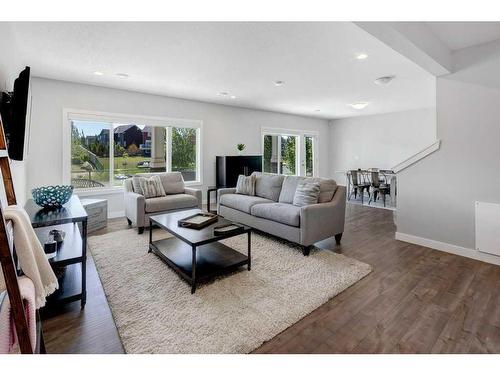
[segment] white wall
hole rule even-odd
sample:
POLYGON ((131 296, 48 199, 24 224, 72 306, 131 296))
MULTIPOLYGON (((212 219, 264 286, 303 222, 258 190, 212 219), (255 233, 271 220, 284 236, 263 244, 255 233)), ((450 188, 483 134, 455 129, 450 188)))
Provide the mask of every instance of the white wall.
POLYGON ((422 109, 377 115, 356 117, 330 121, 330 150, 329 159, 331 172, 339 182, 345 183, 345 174, 334 172, 362 168, 360 169, 372 168, 389 169, 428 146, 435 141, 436 133, 436 112, 434 107, 422 109))
MULTIPOLYGON (((33 78, 32 83, 33 107, 28 160, 27 183, 28 191, 37 186, 62 183, 62 160, 63 108, 67 108, 138 115, 194 119, 203 121, 203 185, 204 193, 207 186, 215 183, 215 155, 236 155, 235 144, 244 142, 247 147, 245 153, 249 154, 261 154, 261 127, 273 127, 319 131, 320 135, 320 176, 328 176, 329 172, 326 161, 328 157, 328 122, 324 120, 199 102, 152 95, 67 82, 38 78, 33 78)), ((122 194, 107 195, 110 214, 117 214, 123 211, 123 203, 122 194)))
MULTIPOLYGON (((14 80, 24 67, 19 62, 17 58, 17 50, 15 46, 14 36, 9 23, 0 22, 0 51, 2 51, 0 58, 0 91, 12 91, 14 80)), ((26 194, 27 173, 25 161, 11 161, 11 169, 16 196, 19 205, 24 205, 26 194)))
POLYGON ((500 132, 500 90, 440 77, 437 82, 437 114, 438 138, 442 140, 441 149, 398 174, 398 199, 397 232, 470 249, 475 249, 474 202, 479 201, 500 203, 500 150, 499 146, 500 132))

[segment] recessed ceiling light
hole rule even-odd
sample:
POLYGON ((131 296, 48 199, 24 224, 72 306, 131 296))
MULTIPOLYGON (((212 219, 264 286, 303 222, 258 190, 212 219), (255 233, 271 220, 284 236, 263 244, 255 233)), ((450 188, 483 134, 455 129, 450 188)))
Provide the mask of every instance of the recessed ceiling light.
POLYGON ((369 103, 367 102, 354 102, 356 103, 351 103, 350 106, 355 109, 360 110, 365 108, 369 103))
POLYGON ((235 95, 231 95, 230 98, 232 99, 236 99, 236 96, 235 95))
POLYGON ((361 60, 367 59, 368 57, 369 56, 365 53, 360 53, 356 54, 356 59, 361 60))
POLYGON ((102 76, 105 74, 103 72, 99 71, 94 71, 93 74, 98 76, 102 76))
POLYGON ((315 112, 321 112, 321 110, 319 109, 315 109, 315 112))
POLYGON ((274 85, 277 86, 282 86, 284 83, 284 81, 278 80, 274 82, 274 85))
POLYGON ((392 75, 388 76, 380 77, 374 80, 374 83, 378 85, 386 85, 390 83, 395 77, 395 75, 392 75))
POLYGON ((124 79, 129 77, 129 75, 125 73, 116 73, 116 77, 117 76, 120 78, 124 79))
POLYGON ((225 97, 229 95, 228 92, 220 92, 216 95, 225 97))

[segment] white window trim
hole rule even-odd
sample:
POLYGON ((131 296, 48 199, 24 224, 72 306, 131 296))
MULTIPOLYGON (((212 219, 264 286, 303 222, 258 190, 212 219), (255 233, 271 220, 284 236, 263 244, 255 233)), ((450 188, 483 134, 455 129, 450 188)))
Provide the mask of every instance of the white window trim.
MULTIPOLYGON (((203 185, 203 144, 202 140, 203 132, 203 121, 194 119, 184 119, 164 117, 135 115, 129 114, 94 111, 84 110, 69 108, 63 108, 63 132, 62 165, 63 169, 62 178, 62 184, 71 184, 71 121, 89 121, 113 123, 138 123, 142 125, 161 127, 167 128, 171 133, 171 127, 176 127, 193 128, 197 129, 197 162, 196 169, 197 181, 185 181, 185 186, 199 186, 203 185)), ((123 187, 105 186, 107 187, 101 188, 75 189, 75 192, 83 196, 98 195, 123 193, 123 187)), ((112 175, 114 164, 110 162, 110 175, 112 175)), ((110 155, 113 150, 114 144, 110 141, 110 155)), ((170 159, 167 154, 167 164, 171 163, 170 159)), ((171 152, 170 147, 167 147, 167 152, 171 152)))
MULTIPOLYGON (((305 162, 305 141, 305 137, 309 136, 314 138, 313 145, 313 177, 319 177, 319 137, 320 133, 318 131, 280 128, 261 127, 261 151, 264 156, 264 136, 267 135, 279 136, 283 135, 298 136, 299 157, 296 161, 296 169, 298 172, 297 176, 305 176, 305 171, 306 167, 305 162)), ((281 152, 278 152, 278 164, 281 158, 281 152)), ((280 146, 278 146, 278 150, 281 150, 280 146)), ((280 138, 277 139, 280 143, 280 138)))

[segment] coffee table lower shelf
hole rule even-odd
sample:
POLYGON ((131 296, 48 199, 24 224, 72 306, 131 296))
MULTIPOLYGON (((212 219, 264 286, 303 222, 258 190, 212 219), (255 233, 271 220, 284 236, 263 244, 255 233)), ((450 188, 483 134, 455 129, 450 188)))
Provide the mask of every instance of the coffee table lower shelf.
POLYGON ((195 292, 197 284, 220 275, 232 272, 245 265, 250 271, 250 258, 226 245, 219 242, 214 242, 194 247, 175 237, 165 239, 149 243, 149 251, 155 254, 181 276, 192 287, 191 293, 195 292))

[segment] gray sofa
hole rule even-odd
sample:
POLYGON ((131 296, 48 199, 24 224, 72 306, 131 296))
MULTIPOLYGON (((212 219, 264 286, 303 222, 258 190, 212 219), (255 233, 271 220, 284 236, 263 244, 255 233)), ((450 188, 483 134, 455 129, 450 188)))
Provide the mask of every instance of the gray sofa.
POLYGON ((304 255, 309 255, 310 247, 318 241, 334 236, 338 245, 341 239, 344 228, 346 201, 346 186, 338 186, 333 179, 306 178, 320 182, 319 203, 301 207, 297 207, 292 204, 295 191, 299 183, 305 179, 301 177, 256 173, 255 196, 236 194, 236 188, 226 188, 218 190, 218 213, 227 219, 247 225, 262 231, 302 245, 304 255))
POLYGON ((150 198, 146 199, 143 195, 133 191, 134 190, 131 178, 124 181, 124 189, 125 213, 129 226, 133 224, 137 226, 139 234, 143 233, 145 226, 149 226, 149 216, 158 214, 178 211, 195 208, 202 208, 202 191, 198 189, 193 189, 185 187, 183 178, 180 172, 140 173, 135 176, 148 177, 155 175, 159 175, 164 189, 167 195, 162 197, 150 198))

